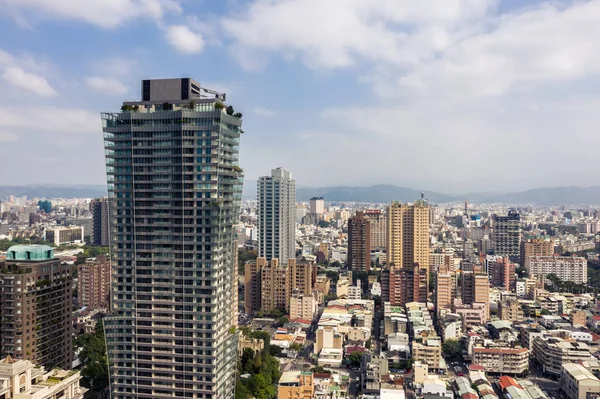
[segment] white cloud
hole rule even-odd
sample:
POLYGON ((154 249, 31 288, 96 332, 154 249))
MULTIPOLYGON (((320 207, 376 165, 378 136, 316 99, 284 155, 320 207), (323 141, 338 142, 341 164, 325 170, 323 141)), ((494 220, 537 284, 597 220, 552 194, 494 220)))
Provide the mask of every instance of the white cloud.
POLYGON ((275 117, 278 115, 274 110, 265 107, 259 106, 260 107, 256 107, 252 108, 250 112, 257 116, 270 118, 275 117))
POLYGON ((175 48, 179 53, 188 54, 200 53, 204 47, 205 42, 201 34, 193 32, 190 28, 184 25, 172 25, 167 28, 165 34, 167 42, 175 48))
POLYGON ((10 66, 5 68, 2 77, 6 82, 14 86, 24 88, 42 96, 57 96, 58 94, 45 78, 36 74, 26 72, 22 69, 16 66, 10 66))
POLYGON ((100 121, 98 113, 76 108, 62 108, 54 106, 38 106, 34 107, 4 107, 0 108, 0 132, 9 133, 14 135, 43 134, 53 133, 68 134, 98 134, 101 128, 100 121))
POLYGON ((87 0, 83 3, 79 0, 59 0, 55 1, 41 0, 0 0, 0 5, 4 8, 3 12, 11 15, 18 21, 27 21, 31 19, 69 19, 80 20, 104 28, 113 28, 123 25, 126 21, 137 18, 144 18, 159 21, 168 13, 181 13, 181 7, 178 0, 87 0))
POLYGON ((122 83, 117 79, 113 77, 101 77, 96 76, 90 77, 84 79, 87 86, 94 91, 104 94, 111 95, 123 95, 128 92, 128 88, 122 83))
POLYGON ((240 54, 242 63, 252 66, 267 52, 277 52, 289 59, 299 56, 308 66, 330 68, 351 66, 359 59, 403 65, 411 65, 435 56, 436 52, 442 51, 457 41, 469 31, 479 28, 481 20, 494 5, 495 0, 433 0, 426 2, 405 0, 257 0, 237 16, 222 19, 222 26, 225 32, 233 38, 234 54, 240 54))

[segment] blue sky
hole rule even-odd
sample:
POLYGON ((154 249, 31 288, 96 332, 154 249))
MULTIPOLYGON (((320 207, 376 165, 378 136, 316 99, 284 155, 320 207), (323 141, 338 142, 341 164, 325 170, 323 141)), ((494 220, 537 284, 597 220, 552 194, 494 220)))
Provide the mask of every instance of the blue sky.
POLYGON ((388 184, 448 192, 515 190, 544 186, 600 184, 597 162, 600 137, 596 132, 600 121, 598 88, 600 69, 600 1, 432 0, 426 2, 407 0, 88 0, 0 0, 0 139, 0 184, 101 184, 105 182, 99 112, 119 109, 122 100, 139 98, 140 79, 191 76, 208 87, 228 92, 228 101, 244 114, 245 135, 241 145, 241 163, 250 181, 280 165, 292 171, 300 186, 388 184))

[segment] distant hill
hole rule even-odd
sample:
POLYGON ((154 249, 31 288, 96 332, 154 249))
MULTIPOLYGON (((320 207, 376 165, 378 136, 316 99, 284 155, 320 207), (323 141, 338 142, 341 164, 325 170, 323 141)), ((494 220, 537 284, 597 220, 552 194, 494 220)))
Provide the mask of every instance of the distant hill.
MULTIPOLYGON (((465 195, 453 196, 432 191, 424 190, 426 198, 434 203, 454 202, 467 200, 472 203, 497 203, 520 204, 555 205, 600 205, 600 186, 584 187, 576 187, 560 187, 538 188, 525 191, 508 193, 470 193, 465 195)), ((406 202, 411 202, 420 197, 421 191, 393 185, 380 184, 382 185, 364 186, 304 187, 297 187, 297 201, 306 201, 315 196, 324 197, 326 201, 386 203, 395 200, 406 202)), ((54 198, 94 198, 106 195, 106 185, 79 185, 71 186, 49 185, 32 185, 30 186, 0 186, 0 198, 10 195, 20 196, 54 198)), ((244 198, 256 198, 256 181, 245 181, 244 186, 244 198)))
MULTIPOLYGON (((386 203, 395 200, 406 202, 411 202, 421 197, 421 191, 415 190, 408 188, 391 185, 383 185, 378 185, 359 187, 344 186, 313 188, 297 188, 297 200, 302 201, 307 201, 312 197, 323 197, 329 201, 366 202, 386 203)), ((454 197, 430 191, 425 191, 425 197, 431 201, 436 203, 453 201, 454 197)))
POLYGON ((32 185, 30 186, 0 186, 0 197, 5 197, 10 195, 21 196, 27 195, 25 196, 32 198, 37 198, 41 197, 48 198, 94 198, 108 195, 106 185, 80 185, 74 186, 32 185))

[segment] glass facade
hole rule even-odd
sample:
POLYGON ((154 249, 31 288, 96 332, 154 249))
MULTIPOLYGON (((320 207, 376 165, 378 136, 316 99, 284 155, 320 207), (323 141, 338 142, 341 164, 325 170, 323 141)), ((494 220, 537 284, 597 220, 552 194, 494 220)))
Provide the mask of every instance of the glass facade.
POLYGON ((217 106, 218 100, 199 99, 194 104, 187 100, 168 105, 142 101, 135 104, 138 109, 102 114, 108 189, 111 200, 110 219, 113 265, 112 316, 105 319, 113 398, 170 398, 175 397, 225 399, 234 397, 237 350, 236 318, 231 313, 237 306, 235 225, 239 216, 243 176, 238 161, 241 119, 226 113, 217 106))

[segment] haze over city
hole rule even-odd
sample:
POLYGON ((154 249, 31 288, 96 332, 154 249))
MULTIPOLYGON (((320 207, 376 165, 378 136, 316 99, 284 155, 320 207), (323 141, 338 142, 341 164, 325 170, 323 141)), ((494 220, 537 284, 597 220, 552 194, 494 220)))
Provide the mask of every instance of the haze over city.
POLYGON ((0 32, 5 39, 0 47, 0 116, 1 170, 11 170, 26 157, 28 165, 17 172, 2 173, 1 184, 104 184, 105 178, 99 111, 115 111, 122 99, 140 98, 139 81, 150 78, 195 76, 203 86, 225 92, 246 120, 240 156, 247 180, 255 180, 275 165, 291 169, 301 186, 363 185, 385 183, 456 194, 477 191, 514 191, 538 187, 600 184, 597 170, 599 83, 600 60, 595 42, 600 33, 600 1, 418 1, 365 0, 209 1, 145 0, 112 2, 89 0, 83 8, 78 1, 4 0, 0 2, 0 32))

